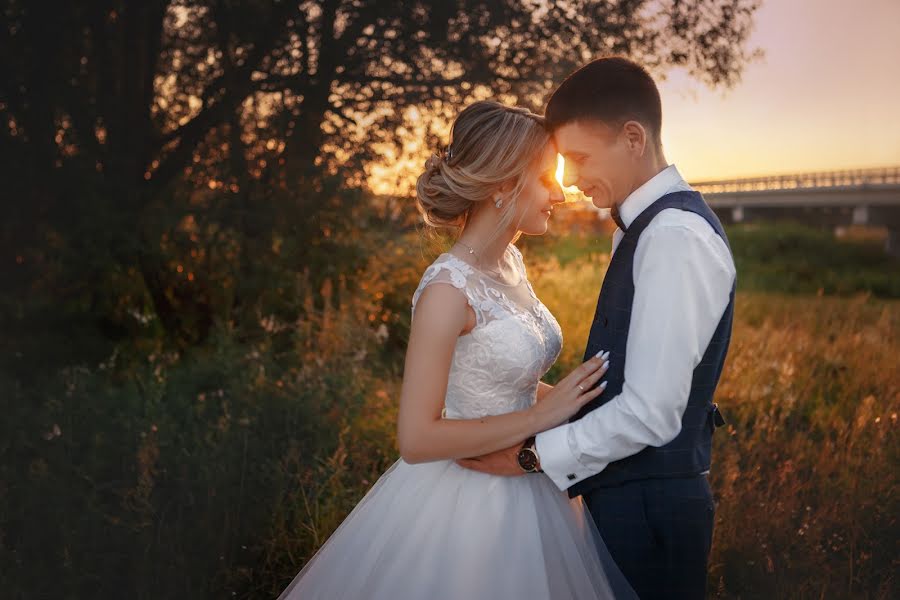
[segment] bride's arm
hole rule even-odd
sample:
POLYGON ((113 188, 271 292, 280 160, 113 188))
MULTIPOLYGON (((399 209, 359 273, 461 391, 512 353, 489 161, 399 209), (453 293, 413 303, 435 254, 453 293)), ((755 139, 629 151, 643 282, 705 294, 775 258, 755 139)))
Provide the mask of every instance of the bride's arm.
POLYGON ((441 416, 454 349, 459 335, 466 332, 471 314, 465 297, 450 285, 430 285, 423 291, 417 302, 407 349, 397 428, 397 436, 400 453, 406 462, 413 463, 478 456, 513 446, 532 435, 565 421, 590 399, 587 394, 595 395, 593 385, 602 374, 602 360, 587 361, 566 380, 557 386, 559 392, 553 402, 544 402, 525 410, 475 419, 445 419, 441 416), (580 395, 574 389, 580 381, 589 392, 580 395))

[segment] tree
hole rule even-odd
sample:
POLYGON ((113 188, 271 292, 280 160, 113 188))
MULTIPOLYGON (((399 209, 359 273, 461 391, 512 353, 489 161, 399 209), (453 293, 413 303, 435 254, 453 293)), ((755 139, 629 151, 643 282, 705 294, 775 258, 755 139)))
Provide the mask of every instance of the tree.
POLYGON ((272 208, 273 189, 289 194, 299 185, 311 185, 298 213, 316 218, 322 174, 340 172, 345 180, 360 182, 364 166, 377 160, 385 145, 397 144, 396 127, 411 106, 438 111, 490 92, 537 108, 553 83, 580 64, 599 55, 624 53, 658 72, 680 65, 708 85, 733 85, 754 53, 746 46, 758 0, 563 0, 476 0, 401 2, 397 0, 244 0, 100 0, 88 3, 6 0, 0 40, 0 66, 5 74, 0 93, 0 149, 12 218, 1 229, 5 256, 27 256, 6 275, 25 284, 22 262, 45 274, 52 259, 47 249, 51 239, 76 263, 91 254, 110 263, 69 284, 91 296, 109 272, 139 273, 139 282, 166 331, 183 333, 187 311, 203 315, 190 326, 205 331, 212 319, 209 298, 215 290, 198 290, 199 278, 186 287, 162 243, 198 212, 226 222, 245 266, 255 261, 253 252, 272 244, 268 232, 278 215, 251 222, 246 216, 272 208))

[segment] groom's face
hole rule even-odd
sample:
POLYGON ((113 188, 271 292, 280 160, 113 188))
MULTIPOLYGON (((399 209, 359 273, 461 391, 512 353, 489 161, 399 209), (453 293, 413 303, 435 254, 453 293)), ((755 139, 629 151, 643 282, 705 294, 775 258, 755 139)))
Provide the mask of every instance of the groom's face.
POLYGON ((620 129, 613 128, 600 121, 585 120, 566 123, 553 132, 553 140, 557 150, 564 158, 564 169, 563 186, 576 185, 599 208, 608 208, 623 201, 630 192, 636 166, 633 153, 630 149, 620 129))

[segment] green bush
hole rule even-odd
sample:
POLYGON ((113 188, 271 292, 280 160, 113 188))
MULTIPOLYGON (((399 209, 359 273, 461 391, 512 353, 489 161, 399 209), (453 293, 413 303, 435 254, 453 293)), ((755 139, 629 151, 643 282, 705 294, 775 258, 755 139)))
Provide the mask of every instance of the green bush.
POLYGON ((381 470, 393 456, 389 409, 374 436, 357 422, 394 393, 393 378, 386 384, 370 366, 368 357, 381 351, 371 330, 333 312, 303 324, 313 331, 297 336, 298 328, 245 344, 234 331, 218 328, 207 344, 183 352, 136 353, 123 347, 101 364, 70 367, 28 388, 8 372, 3 374, 3 482, 0 557, 4 566, 1 582, 5 597, 178 598, 272 596, 367 486, 366 478, 381 470), (271 538, 277 528, 284 537, 271 538))
POLYGON ((900 298, 900 260, 887 254, 881 242, 868 240, 838 239, 829 231, 818 230, 795 224, 738 225, 727 229, 738 272, 740 289, 758 291, 774 291, 795 294, 851 295, 860 292, 868 292, 877 297, 900 298))
MULTIPOLYGON (((900 259, 886 254, 882 241, 856 238, 838 239, 832 232, 790 223, 771 223, 728 226, 726 228, 738 273, 738 288, 743 291, 772 292, 847 296, 862 292, 883 298, 900 298, 900 259)), ((521 246, 532 251, 535 258, 544 259, 554 256, 562 267, 588 256, 603 257, 611 251, 611 237, 604 234, 571 234, 551 230, 548 235, 537 237, 522 237, 521 246)))

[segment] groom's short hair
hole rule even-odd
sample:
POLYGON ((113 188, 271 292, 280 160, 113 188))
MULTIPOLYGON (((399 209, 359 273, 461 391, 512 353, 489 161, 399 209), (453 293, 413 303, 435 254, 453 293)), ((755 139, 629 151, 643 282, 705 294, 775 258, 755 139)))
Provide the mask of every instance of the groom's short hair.
POLYGON ((644 67, 626 58, 616 56, 597 59, 583 66, 568 76, 551 95, 547 103, 545 114, 546 125, 550 131, 568 123, 581 120, 598 120, 616 128, 628 120, 636 120, 649 129, 652 139, 660 144, 662 114, 660 95, 654 80, 644 67))

